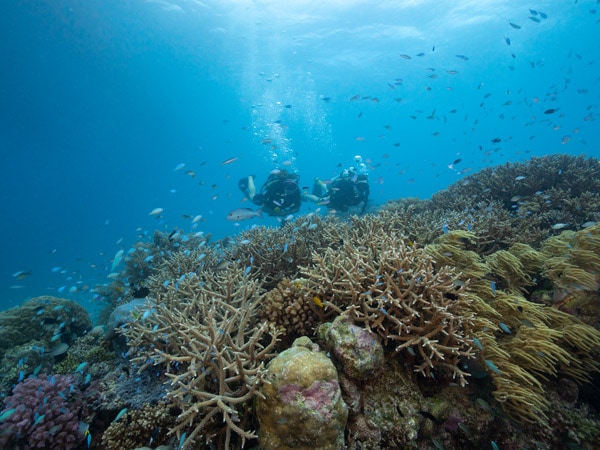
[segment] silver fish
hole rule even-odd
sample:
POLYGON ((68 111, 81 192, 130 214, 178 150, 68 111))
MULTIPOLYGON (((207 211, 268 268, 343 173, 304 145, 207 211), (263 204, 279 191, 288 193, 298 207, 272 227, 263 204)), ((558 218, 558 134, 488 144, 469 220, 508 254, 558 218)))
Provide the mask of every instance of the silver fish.
POLYGON ((227 220, 234 221, 239 221, 251 219, 257 217, 262 217, 262 213, 260 209, 255 211, 249 208, 236 208, 228 213, 227 220))

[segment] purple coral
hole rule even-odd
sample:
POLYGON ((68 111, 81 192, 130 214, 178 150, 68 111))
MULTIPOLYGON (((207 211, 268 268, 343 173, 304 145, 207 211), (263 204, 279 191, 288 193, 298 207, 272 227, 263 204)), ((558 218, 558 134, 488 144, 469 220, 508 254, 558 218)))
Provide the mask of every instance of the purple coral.
POLYGON ((4 400, 5 407, 2 413, 5 419, 1 422, 0 441, 0 448, 12 448, 16 449, 35 448, 59 448, 65 450, 69 450, 77 446, 83 438, 80 428, 80 422, 78 416, 82 406, 78 399, 80 393, 74 384, 72 377, 59 375, 49 376, 41 375, 36 378, 28 378, 14 387, 12 395, 4 400))

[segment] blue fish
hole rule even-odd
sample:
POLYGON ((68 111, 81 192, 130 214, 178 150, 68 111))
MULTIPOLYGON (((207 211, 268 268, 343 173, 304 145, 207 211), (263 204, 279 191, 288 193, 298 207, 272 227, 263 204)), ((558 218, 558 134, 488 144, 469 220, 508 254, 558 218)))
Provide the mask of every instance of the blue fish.
POLYGON ((492 281, 491 280, 490 285, 492 292, 493 295, 496 296, 496 285, 494 281, 492 281))
POLYGON ((485 363, 488 368, 497 374, 501 374, 501 372, 497 366, 490 360, 485 360, 485 363))
POLYGON ((479 349, 483 351, 483 346, 479 340, 478 338, 473 338, 473 342, 479 349))
POLYGON ((113 422, 117 422, 118 421, 127 413, 128 409, 129 408, 123 408, 117 415, 113 421, 113 422))
POLYGON ((183 447, 184 442, 186 438, 186 433, 184 432, 181 437, 179 442, 178 449, 179 450, 181 450, 183 447))
POLYGON ((76 369, 73 371, 74 373, 81 372, 83 373, 83 369, 87 366, 88 363, 86 362, 82 362, 82 363, 78 365, 76 369))
POLYGON ((500 321, 499 326, 501 329, 503 331, 508 334, 512 334, 510 329, 507 325, 500 321))

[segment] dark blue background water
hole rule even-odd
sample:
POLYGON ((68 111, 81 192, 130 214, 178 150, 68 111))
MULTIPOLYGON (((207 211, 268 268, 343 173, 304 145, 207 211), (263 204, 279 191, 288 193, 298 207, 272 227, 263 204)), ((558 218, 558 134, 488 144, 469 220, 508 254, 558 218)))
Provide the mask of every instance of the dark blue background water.
MULTIPOLYGON (((95 284, 106 283, 112 257, 155 229, 203 231, 219 238, 255 223, 277 225, 274 219, 257 219, 237 225, 224 219, 229 210, 246 205, 236 183, 243 176, 256 173, 259 185, 274 167, 299 171, 303 185, 312 185, 313 177, 331 178, 358 153, 369 163, 373 203, 412 195, 424 198, 482 167, 559 152, 599 157, 600 12, 597 0, 531 2, 433 0, 395 1, 242 1, 6 0, 0 6, 0 82, 1 222, 0 309, 13 306, 32 296, 47 294, 76 298, 89 307, 95 284), (164 208, 162 220, 148 213, 157 207, 164 208), (184 217, 203 215, 195 227, 184 217), (31 270, 31 276, 18 280, 14 273, 31 270), (231 164, 221 164, 229 158, 239 158, 231 164)), ((304 204, 302 212, 309 212, 315 205, 304 204)))

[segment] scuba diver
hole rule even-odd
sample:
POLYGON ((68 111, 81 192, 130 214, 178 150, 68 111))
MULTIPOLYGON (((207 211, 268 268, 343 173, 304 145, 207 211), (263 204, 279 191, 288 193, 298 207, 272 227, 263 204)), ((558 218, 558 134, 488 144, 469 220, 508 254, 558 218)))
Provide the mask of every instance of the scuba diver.
POLYGON ((303 194, 304 199, 320 204, 325 205, 331 210, 346 212, 351 207, 355 207, 361 205, 360 214, 365 212, 370 191, 368 181, 367 167, 362 161, 362 157, 358 155, 354 158, 357 167, 351 167, 342 171, 340 175, 327 184, 317 178, 315 181, 311 194, 305 191, 303 194))
POLYGON ((299 211, 301 204, 301 193, 298 185, 299 175, 290 173, 285 170, 277 170, 269 175, 259 192, 256 191, 253 175, 241 179, 238 184, 241 191, 255 204, 261 206, 261 211, 266 213, 270 216, 286 216, 299 211))

